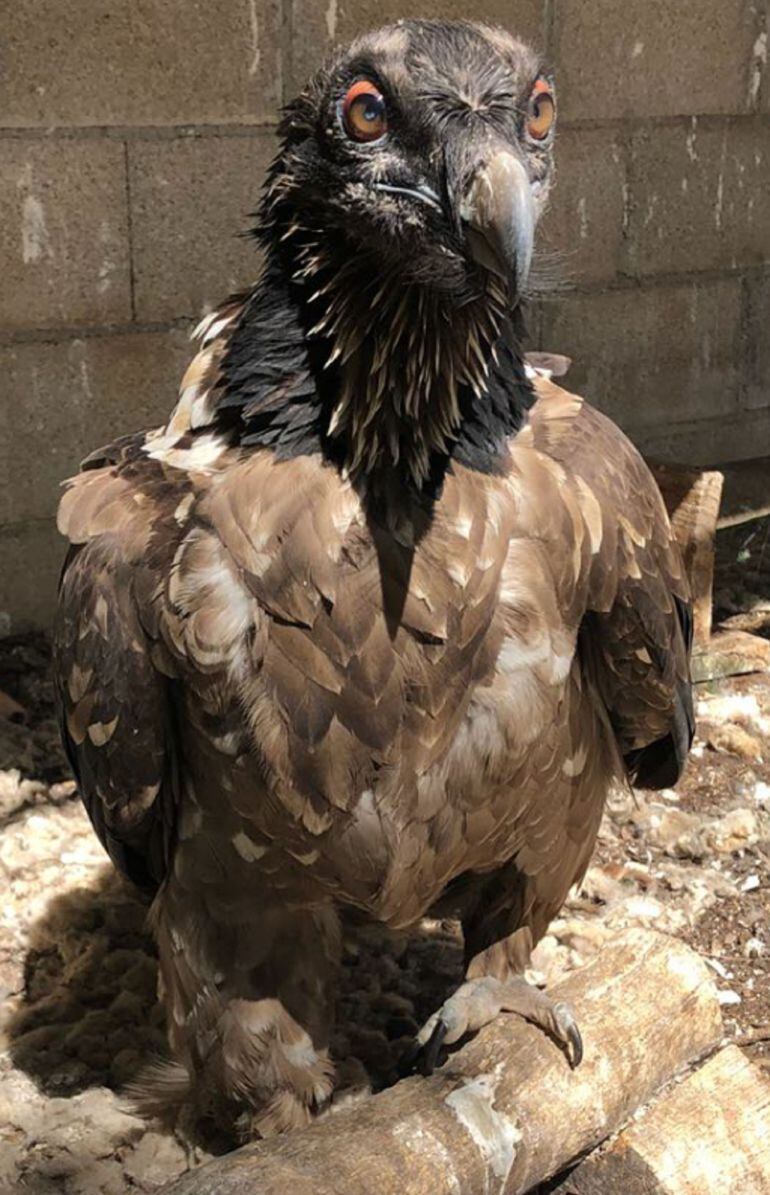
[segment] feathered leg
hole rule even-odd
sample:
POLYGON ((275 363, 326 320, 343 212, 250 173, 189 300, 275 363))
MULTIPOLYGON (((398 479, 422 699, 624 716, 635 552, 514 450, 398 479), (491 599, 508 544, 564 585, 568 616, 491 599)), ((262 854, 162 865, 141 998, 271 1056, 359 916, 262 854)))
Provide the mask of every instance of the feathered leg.
POLYGON ((330 1099, 335 1075, 328 1048, 333 1015, 333 983, 339 959, 340 937, 336 913, 331 907, 291 908, 273 901, 252 900, 246 919, 243 906, 220 918, 171 880, 155 900, 154 919, 159 952, 159 993, 166 1012, 173 1063, 155 1067, 143 1077, 137 1102, 148 1111, 166 1111, 175 1103, 186 1119, 206 1118, 244 1138, 270 1135, 307 1124, 330 1099))

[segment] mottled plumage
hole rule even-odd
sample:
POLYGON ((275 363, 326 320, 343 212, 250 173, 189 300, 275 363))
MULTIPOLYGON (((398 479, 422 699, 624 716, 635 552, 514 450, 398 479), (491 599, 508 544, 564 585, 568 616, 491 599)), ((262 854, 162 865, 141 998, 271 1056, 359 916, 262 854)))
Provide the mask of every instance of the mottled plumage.
POLYGON ((177 406, 165 428, 125 438, 90 457, 61 500, 60 528, 73 544, 63 577, 55 649, 63 734, 92 822, 118 868, 151 892, 171 1046, 180 1069, 158 1088, 158 1099, 185 1099, 227 1121, 246 1111, 250 1131, 266 1133, 304 1122, 328 1100, 335 1080, 328 1052, 342 909, 347 905, 394 927, 407 927, 433 906, 460 909, 471 981, 485 975, 511 984, 589 861, 608 788, 625 774, 648 786, 675 782, 691 738, 686 585, 660 494, 638 453, 608 419, 525 364, 521 346, 522 232, 509 226, 542 209, 551 175, 551 141, 527 139, 527 99, 544 70, 532 52, 500 32, 469 25, 410 21, 360 40, 322 71, 283 119, 282 146, 268 181, 258 230, 267 259, 261 282, 205 319, 177 406), (340 95, 363 77, 387 95, 390 126, 383 143, 351 146, 338 119, 340 95), (482 221, 473 191, 497 163, 529 189, 513 208, 494 191, 482 221), (477 225, 488 248, 471 243, 477 225))

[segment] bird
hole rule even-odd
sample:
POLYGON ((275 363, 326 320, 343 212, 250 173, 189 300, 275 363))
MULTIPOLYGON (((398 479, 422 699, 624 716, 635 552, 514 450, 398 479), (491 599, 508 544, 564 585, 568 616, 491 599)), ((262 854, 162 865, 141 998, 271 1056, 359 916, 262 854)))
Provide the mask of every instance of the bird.
POLYGON ((207 314, 196 331, 196 351, 167 422, 99 448, 64 486, 58 526, 68 540, 54 633, 55 684, 63 739, 90 821, 118 870, 148 895, 171 1058, 151 1076, 158 1105, 191 1109, 254 1139, 302 1127, 329 1109, 339 1082, 330 1043, 346 913, 403 932, 433 910, 453 909, 463 927, 465 978, 417 1034, 415 1067, 428 1074, 452 1046, 502 1013, 518 1014, 549 1031, 574 1066, 584 1052, 575 1010, 524 979, 532 951, 588 866, 611 786, 670 787, 681 774, 694 732, 689 667, 692 624, 686 576, 659 490, 639 452, 609 418, 553 380, 545 358, 526 359, 525 307, 536 285, 535 234, 554 179, 556 80, 538 53, 508 32, 471 21, 405 20, 365 34, 335 51, 283 112, 253 231, 264 263, 256 283, 207 314))

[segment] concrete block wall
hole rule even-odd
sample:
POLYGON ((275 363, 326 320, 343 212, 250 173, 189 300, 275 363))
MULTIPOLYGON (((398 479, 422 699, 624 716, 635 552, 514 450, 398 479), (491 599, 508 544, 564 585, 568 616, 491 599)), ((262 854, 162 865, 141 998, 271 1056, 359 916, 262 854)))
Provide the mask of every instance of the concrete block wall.
POLYGON ((333 42, 399 16, 469 16, 505 26, 540 45, 556 70, 560 115, 557 185, 542 235, 566 287, 533 307, 530 322, 533 345, 569 353, 575 362, 569 381, 616 417, 645 449, 666 457, 704 463, 770 452, 770 84, 766 62, 770 0, 702 0, 678 7, 664 0, 482 0, 470 11, 457 0, 382 0, 376 11, 356 0, 161 0, 20 0, 0 7, 0 633, 47 624, 62 552, 52 523, 59 485, 87 451, 121 432, 163 421, 187 358, 189 328, 205 307, 256 275, 256 250, 237 235, 247 227, 270 154, 278 106, 294 94, 333 42))

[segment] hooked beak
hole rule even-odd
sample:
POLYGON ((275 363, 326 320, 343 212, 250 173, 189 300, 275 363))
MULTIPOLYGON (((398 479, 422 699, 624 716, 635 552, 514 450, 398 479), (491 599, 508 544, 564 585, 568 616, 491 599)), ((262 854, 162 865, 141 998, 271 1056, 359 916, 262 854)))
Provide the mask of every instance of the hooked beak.
POLYGON ((499 275, 508 283, 515 282, 515 293, 519 294, 526 282, 532 257, 535 221, 535 209, 529 176, 521 160, 509 149, 497 149, 474 175, 461 206, 460 215, 465 227, 467 244, 472 257, 482 266, 499 275))

